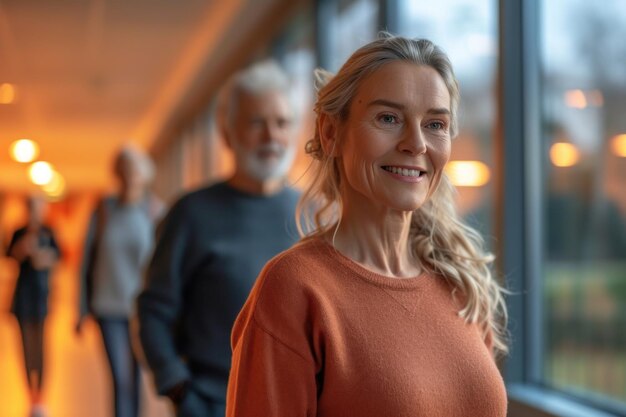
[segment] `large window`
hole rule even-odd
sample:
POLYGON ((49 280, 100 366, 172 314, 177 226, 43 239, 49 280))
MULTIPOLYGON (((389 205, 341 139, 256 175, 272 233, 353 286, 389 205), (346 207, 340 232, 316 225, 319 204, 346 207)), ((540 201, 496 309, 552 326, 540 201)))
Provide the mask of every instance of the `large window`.
POLYGON ((581 398, 602 408, 626 413, 626 116, 626 6, 623 0, 606 0, 600 3, 581 0, 543 0, 541 4, 542 98, 544 188, 543 209, 544 257, 543 268, 544 354, 542 370, 543 381, 546 385, 581 398))
MULTIPOLYGON (((460 132, 452 147, 451 163, 447 166, 447 172, 459 193, 458 205, 461 213, 486 236, 492 236, 493 200, 493 134, 495 123, 494 89, 497 66, 497 6, 495 0, 442 0, 435 2, 403 0, 399 2, 398 14, 399 32, 405 36, 429 39, 444 49, 450 58, 461 87, 460 132)), ((487 242, 493 246, 493 242, 488 238, 487 242)))
POLYGON ((274 41, 271 49, 273 58, 278 60, 291 78, 293 83, 292 98, 297 117, 298 128, 295 134, 298 135, 298 152, 289 176, 291 185, 300 188, 305 186, 304 176, 310 163, 311 159, 304 151, 306 142, 311 138, 314 125, 314 119, 313 106, 315 98, 314 83, 314 71, 316 62, 313 11, 312 7, 305 7, 295 16, 274 41))
POLYGON ((329 31, 331 42, 328 43, 328 71, 336 72, 352 53, 359 47, 375 39, 378 30, 379 18, 379 5, 378 0, 341 0, 334 2, 337 5, 331 20, 323 30, 329 31))

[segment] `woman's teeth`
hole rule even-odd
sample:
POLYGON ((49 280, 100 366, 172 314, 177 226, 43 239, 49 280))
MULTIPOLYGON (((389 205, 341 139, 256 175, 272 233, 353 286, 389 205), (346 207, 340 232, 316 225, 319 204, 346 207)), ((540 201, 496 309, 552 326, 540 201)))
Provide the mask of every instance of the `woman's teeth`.
POLYGON ((390 166, 384 166, 383 169, 392 173, 399 175, 410 177, 417 177, 421 176, 424 172, 424 171, 402 168, 390 166))

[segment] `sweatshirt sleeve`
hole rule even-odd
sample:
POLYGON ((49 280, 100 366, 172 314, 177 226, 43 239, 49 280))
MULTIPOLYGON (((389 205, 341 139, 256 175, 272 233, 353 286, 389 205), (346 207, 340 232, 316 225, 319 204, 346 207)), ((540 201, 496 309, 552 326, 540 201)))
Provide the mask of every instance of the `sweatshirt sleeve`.
POLYGON ((314 417, 317 412, 317 367, 307 330, 311 327, 307 320, 307 314, 299 294, 287 285, 282 285, 280 273, 275 274, 266 266, 233 328, 232 339, 233 355, 227 395, 227 417, 314 417), (275 281, 265 286, 267 280, 275 281))
POLYGON ((145 285, 137 300, 137 307, 139 323, 139 336, 145 357, 152 372, 158 393, 164 396, 170 388, 183 381, 189 380, 191 376, 190 371, 178 352, 176 339, 177 327, 182 306, 184 288, 192 273, 193 255, 188 247, 193 245, 189 214, 180 201, 172 209, 158 229, 155 249, 147 269, 145 285))

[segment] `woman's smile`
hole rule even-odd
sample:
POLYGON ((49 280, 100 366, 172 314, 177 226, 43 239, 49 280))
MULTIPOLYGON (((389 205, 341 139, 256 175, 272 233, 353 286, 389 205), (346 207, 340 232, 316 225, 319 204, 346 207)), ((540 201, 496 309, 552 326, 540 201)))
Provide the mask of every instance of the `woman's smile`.
POLYGON ((420 167, 411 166, 391 165, 387 165, 381 167, 384 171, 388 173, 391 177, 400 181, 413 183, 417 183, 423 181, 427 176, 427 171, 420 167))

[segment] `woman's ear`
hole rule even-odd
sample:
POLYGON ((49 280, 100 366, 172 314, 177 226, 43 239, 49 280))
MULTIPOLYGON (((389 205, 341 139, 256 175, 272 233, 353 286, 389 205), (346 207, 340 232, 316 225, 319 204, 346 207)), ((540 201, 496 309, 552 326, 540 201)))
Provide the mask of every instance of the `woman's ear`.
POLYGON ((338 144, 338 133, 339 127, 337 118, 336 118, 325 113, 321 113, 318 122, 318 129, 320 137, 320 142, 325 155, 332 157, 336 157, 340 156, 340 150, 338 144))

